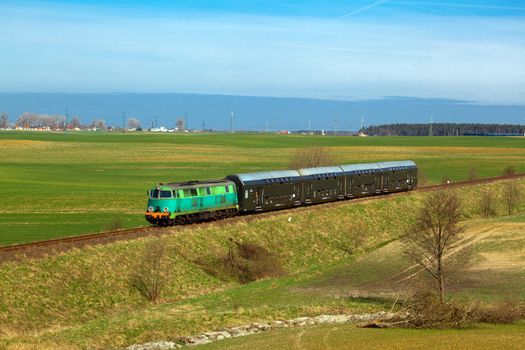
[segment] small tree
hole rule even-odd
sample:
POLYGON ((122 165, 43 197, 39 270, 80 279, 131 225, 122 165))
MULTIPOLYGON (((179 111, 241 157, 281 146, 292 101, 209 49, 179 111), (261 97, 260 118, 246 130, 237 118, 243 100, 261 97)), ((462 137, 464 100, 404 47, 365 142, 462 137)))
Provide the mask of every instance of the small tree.
POLYGON ((460 215, 461 217, 460 201, 458 196, 454 191, 445 190, 431 193, 425 198, 424 202, 417 215, 415 222, 404 237, 406 254, 418 265, 426 271, 430 277, 434 279, 436 283, 435 285, 440 297, 441 302, 445 302, 445 278, 451 271, 453 266, 458 269, 458 264, 453 262, 454 254, 452 254, 457 247, 457 243, 464 228, 459 225, 460 215))
POLYGON ((130 285, 140 293, 143 297, 152 302, 156 302, 167 285, 170 277, 170 265, 166 255, 164 243, 161 239, 154 239, 147 244, 133 267, 130 277, 130 285))
POLYGON ((292 157, 289 165, 291 169, 296 169, 313 167, 328 166, 333 164, 334 162, 332 155, 324 148, 320 147, 313 147, 309 148, 303 148, 296 151, 292 157))
POLYGON ((522 199, 522 189, 520 185, 519 185, 517 181, 507 181, 504 185, 502 192, 502 198, 504 202, 505 207, 509 215, 518 207, 522 199))
POLYGON ((495 216, 496 212, 495 193, 491 190, 487 189, 482 192, 481 192, 479 200, 480 211, 483 216, 486 217, 495 216))

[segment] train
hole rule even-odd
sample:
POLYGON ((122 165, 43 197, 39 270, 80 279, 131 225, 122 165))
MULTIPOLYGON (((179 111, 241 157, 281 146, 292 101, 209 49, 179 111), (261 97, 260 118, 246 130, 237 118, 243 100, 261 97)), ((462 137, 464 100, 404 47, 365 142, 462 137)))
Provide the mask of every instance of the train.
POLYGON ((409 160, 372 163, 352 164, 335 166, 307 168, 295 170, 282 170, 228 175, 223 179, 215 180, 160 183, 148 192, 148 203, 144 218, 152 225, 163 226, 186 224, 201 221, 225 218, 248 213, 263 212, 355 198, 365 197, 395 192, 406 191, 416 188, 418 179, 418 169, 416 163, 409 160))

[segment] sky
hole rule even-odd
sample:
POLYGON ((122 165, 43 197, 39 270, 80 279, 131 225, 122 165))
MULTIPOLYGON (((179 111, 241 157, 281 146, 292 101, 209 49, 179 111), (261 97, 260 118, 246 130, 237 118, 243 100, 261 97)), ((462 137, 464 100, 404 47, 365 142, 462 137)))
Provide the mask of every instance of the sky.
POLYGON ((0 92, 52 92, 103 93, 107 92, 186 93, 254 96, 294 97, 339 100, 380 99, 387 96, 454 99, 480 104, 525 105, 525 1, 463 0, 428 1, 408 0, 304 1, 282 0, 207 1, 201 0, 157 1, 12 1, 0 0, 0 48, 0 92))

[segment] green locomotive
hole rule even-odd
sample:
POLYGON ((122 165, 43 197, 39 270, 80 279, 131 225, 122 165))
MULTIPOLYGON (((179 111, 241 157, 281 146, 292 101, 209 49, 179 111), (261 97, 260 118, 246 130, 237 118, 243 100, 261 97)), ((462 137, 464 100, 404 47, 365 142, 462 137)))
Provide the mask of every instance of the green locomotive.
POLYGON ((412 160, 361 164, 350 164, 337 166, 263 172, 229 175, 224 180, 200 181, 160 184, 149 192, 148 208, 145 215, 148 222, 161 226, 189 223, 210 219, 229 217, 242 213, 277 210, 299 206, 411 190, 417 186, 418 168, 412 160))
POLYGON ((215 219, 228 217, 236 215, 238 211, 238 204, 236 188, 233 182, 226 180, 214 180, 210 181, 195 181, 174 183, 160 184, 155 188, 149 191, 148 207, 145 216, 149 223, 161 226, 190 223, 210 219, 215 219))

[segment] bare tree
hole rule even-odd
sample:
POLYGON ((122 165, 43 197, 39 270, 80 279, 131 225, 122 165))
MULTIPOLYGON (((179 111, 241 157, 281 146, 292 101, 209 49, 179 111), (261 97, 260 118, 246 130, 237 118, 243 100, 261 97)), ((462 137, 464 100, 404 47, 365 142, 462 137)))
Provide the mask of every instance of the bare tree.
POLYGON ((77 128, 81 128, 81 123, 79 117, 75 116, 74 116, 71 121, 69 125, 70 128, 73 129, 77 128))
POLYGON ((461 213, 459 196, 455 192, 448 190, 434 192, 428 195, 418 213, 415 221, 404 237, 405 249, 407 256, 423 269, 435 282, 435 287, 439 294, 441 302, 445 302, 445 278, 452 272, 452 268, 458 269, 458 264, 452 260, 461 255, 457 253, 459 238, 464 229, 459 223, 461 213))
POLYGON ((106 128, 106 124, 104 120, 98 119, 96 119, 90 124, 90 128, 100 130, 105 130, 106 128))
POLYGON ((140 121, 136 118, 129 118, 128 117, 127 122, 128 129, 138 129, 141 125, 140 121))
POLYGON ((517 181, 507 181, 504 185, 502 192, 502 196, 504 203, 506 209, 509 215, 518 207, 522 199, 522 189, 520 185, 517 181))
POLYGON ((171 268, 170 263, 166 256, 165 243, 160 239, 154 239, 145 246, 141 256, 137 260, 130 276, 130 285, 140 293, 143 297, 152 302, 156 302, 167 285, 169 281, 171 268))
POLYGON ((3 112, 1 113, 0 114, 0 129, 5 129, 9 127, 8 113, 3 112))
POLYGON ((496 213, 495 192, 489 189, 485 189, 480 195, 479 199, 480 201, 479 203, 481 214, 486 217, 494 216, 496 213))
POLYGON ((316 167, 332 165, 334 162, 332 155, 324 148, 320 147, 313 147, 309 148, 303 148, 296 151, 292 157, 289 165, 291 169, 296 169, 312 167, 316 167))

